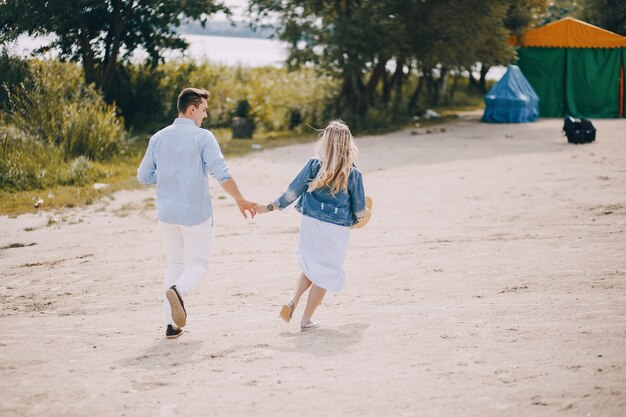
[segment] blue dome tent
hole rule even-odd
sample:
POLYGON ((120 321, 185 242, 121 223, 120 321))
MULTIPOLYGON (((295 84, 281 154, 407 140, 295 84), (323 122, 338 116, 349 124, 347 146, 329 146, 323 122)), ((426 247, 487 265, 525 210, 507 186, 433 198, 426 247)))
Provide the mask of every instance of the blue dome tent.
POLYGON ((518 66, 511 64, 505 74, 489 91, 484 98, 486 107, 483 115, 481 121, 491 123, 519 123, 532 122, 538 119, 539 115, 539 98, 531 86, 522 73, 518 66))

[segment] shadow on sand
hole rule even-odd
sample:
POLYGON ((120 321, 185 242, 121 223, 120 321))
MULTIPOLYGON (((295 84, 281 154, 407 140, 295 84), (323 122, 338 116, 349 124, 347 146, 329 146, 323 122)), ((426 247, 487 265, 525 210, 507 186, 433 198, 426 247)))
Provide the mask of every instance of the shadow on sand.
POLYGON ((143 352, 139 352, 135 355, 129 358, 123 359, 118 365, 131 368, 136 367, 146 369, 155 369, 179 366, 186 366, 206 360, 208 358, 201 355, 196 355, 204 343, 202 340, 186 340, 181 338, 174 341, 165 339, 159 339, 151 346, 143 352))
POLYGON ((359 344, 365 331, 369 325, 362 323, 355 323, 342 325, 338 328, 329 328, 321 327, 317 329, 306 332, 281 332, 280 336, 290 340, 290 343, 277 347, 272 347, 272 349, 279 351, 306 353, 316 356, 331 356, 347 352, 351 347, 359 344))
POLYGON ((233 357, 237 360, 258 350, 259 347, 276 351, 310 354, 319 357, 332 356, 348 352, 354 346, 359 344, 365 331, 369 325, 361 323, 343 325, 337 328, 327 328, 323 327, 307 332, 283 332, 278 335, 282 338, 288 339, 288 343, 282 343, 277 346, 270 346, 266 345, 258 346, 238 345, 219 352, 203 352, 204 341, 195 339, 185 340, 184 336, 176 340, 158 339, 143 352, 139 352, 131 357, 121 360, 117 365, 127 368, 139 368, 149 370, 188 366, 218 358, 233 357))

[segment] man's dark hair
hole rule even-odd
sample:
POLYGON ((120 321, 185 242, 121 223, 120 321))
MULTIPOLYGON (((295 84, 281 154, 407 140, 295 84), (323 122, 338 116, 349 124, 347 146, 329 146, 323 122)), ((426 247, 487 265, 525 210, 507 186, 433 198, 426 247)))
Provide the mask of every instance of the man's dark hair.
POLYGON ((201 103, 203 98, 208 100, 209 96, 209 92, 203 89, 193 88, 185 88, 179 95, 177 101, 177 109, 181 114, 186 112, 189 106, 194 105, 197 109, 201 103))

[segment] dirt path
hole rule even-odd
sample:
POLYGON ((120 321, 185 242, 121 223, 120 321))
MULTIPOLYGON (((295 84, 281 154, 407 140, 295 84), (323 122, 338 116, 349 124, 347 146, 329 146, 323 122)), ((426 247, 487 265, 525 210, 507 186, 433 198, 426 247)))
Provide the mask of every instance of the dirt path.
MULTIPOLYGON (((626 399, 626 121, 597 120, 598 141, 592 145, 570 146, 560 134, 560 119, 522 125, 485 125, 470 117, 445 126, 446 132, 412 135, 410 131, 357 139, 367 193, 374 198, 374 218, 365 229, 353 232, 346 266, 348 278, 344 291, 327 296, 316 317, 324 326, 315 332, 299 333, 299 310, 288 325, 277 318, 280 305, 287 300, 298 271, 295 256, 300 216, 292 209, 245 222, 214 181, 215 235, 210 274, 187 301, 190 314, 186 335, 174 341, 164 339, 160 303, 164 253, 155 218, 153 189, 120 193, 84 209, 0 219, 0 325, 0 415, 13 416, 417 416, 624 416, 626 399)), ((268 201, 277 196, 312 154, 311 144, 260 152, 229 163, 247 198, 268 201)))

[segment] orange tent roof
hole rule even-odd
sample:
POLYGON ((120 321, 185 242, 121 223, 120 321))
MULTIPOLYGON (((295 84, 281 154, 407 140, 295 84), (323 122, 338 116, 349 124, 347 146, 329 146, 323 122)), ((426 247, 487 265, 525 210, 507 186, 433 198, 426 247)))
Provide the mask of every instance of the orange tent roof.
POLYGON ((566 17, 557 21, 552 22, 528 32, 519 40, 513 44, 528 47, 550 47, 583 48, 615 48, 626 47, 626 38, 617 34, 573 18, 566 17))

